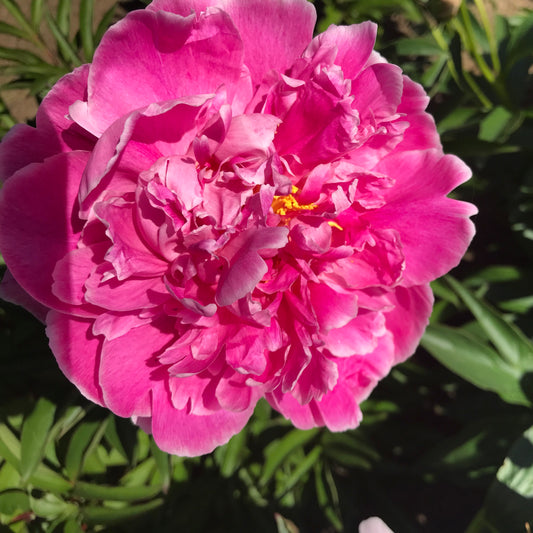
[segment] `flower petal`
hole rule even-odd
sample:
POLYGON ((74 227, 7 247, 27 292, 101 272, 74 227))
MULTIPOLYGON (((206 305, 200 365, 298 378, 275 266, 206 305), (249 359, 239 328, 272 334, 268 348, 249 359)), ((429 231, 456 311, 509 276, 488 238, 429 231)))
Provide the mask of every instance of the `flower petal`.
POLYGON ((0 192, 0 248, 11 273, 17 281, 32 297, 45 306, 66 311, 72 307, 58 299, 51 291, 53 281, 52 274, 57 262, 76 246, 81 228, 72 212, 76 202, 78 184, 89 156, 89 152, 70 152, 56 155, 39 164, 32 164, 19 171, 13 179, 8 180, 0 192))
POLYGON ((60 368, 67 378, 76 385, 82 394, 92 401, 100 405, 104 405, 104 401, 101 388, 99 384, 98 376, 100 361, 101 340, 92 333, 92 321, 67 315, 56 311, 50 311, 47 316, 47 327, 46 331, 50 342, 50 347, 56 358, 60 368))
POLYGON ((210 415, 201 416, 188 413, 186 409, 175 409, 171 403, 170 394, 165 385, 161 383, 154 387, 152 394, 152 411, 153 415, 151 429, 155 440, 159 448, 164 451, 181 456, 191 457, 210 453, 214 448, 227 442, 231 437, 242 429, 252 414, 254 405, 243 411, 238 412, 218 411, 210 415))

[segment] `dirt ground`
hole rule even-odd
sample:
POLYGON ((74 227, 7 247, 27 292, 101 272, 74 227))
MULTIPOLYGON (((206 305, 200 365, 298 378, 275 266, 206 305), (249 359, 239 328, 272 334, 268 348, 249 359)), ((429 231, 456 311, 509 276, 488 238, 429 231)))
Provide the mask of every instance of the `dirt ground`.
MULTIPOLYGON (((34 98, 28 95, 26 91, 12 90, 2 92, 2 98, 17 121, 22 122, 35 116, 36 110, 36 103, 34 98)), ((512 15, 526 9, 533 10, 533 0, 485 0, 489 8, 492 3, 493 12, 503 15, 512 15)), ((0 34, 0 47, 22 47, 32 49, 27 43, 8 35, 0 34)), ((114 4, 116 0, 98 0, 95 4, 94 20, 98 21, 105 12, 114 4)), ((80 0, 72 0, 71 26, 74 33, 78 27, 75 21, 79 20, 79 8, 80 0)), ((13 20, 6 7, 0 4, 0 20, 13 24, 13 20)), ((29 11, 31 0, 18 0, 18 5, 24 10, 29 11)), ((0 85, 10 80, 2 72, 2 66, 7 63, 0 61, 0 85)), ((47 5, 54 14, 57 4, 57 0, 48 0, 47 5)), ((119 7, 116 14, 117 19, 122 15, 119 7)), ((45 33, 45 39, 51 39, 50 35, 45 33)))

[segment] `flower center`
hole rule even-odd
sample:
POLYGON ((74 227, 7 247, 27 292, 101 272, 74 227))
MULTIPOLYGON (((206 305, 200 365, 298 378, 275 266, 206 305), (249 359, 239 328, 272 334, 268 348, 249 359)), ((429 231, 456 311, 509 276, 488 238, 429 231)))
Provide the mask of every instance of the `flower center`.
POLYGON ((272 208, 275 213, 281 216, 287 215, 288 212, 293 211, 297 211, 312 210, 318 207, 318 205, 313 203, 309 204, 300 204, 294 195, 300 190, 293 184, 292 189, 290 194, 282 196, 274 196, 274 199, 272 203, 272 208))

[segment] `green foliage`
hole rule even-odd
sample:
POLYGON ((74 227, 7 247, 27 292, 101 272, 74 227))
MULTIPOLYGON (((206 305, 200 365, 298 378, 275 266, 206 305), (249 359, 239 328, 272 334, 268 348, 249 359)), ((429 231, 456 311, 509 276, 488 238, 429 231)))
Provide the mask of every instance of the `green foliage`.
MULTIPOLYGON (((453 274, 432 284, 437 302, 419 353, 391 373, 362 405, 363 421, 359 429, 336 435, 322 429, 299 431, 273 412, 265 401, 259 403, 249 426, 212 454, 191 460, 161 453, 151 438, 130 423, 84 401, 62 376, 48 350, 41 325, 17 307, 0 301, 0 375, 5 376, 0 391, 0 531, 31 532, 127 531, 190 532, 256 531, 277 533, 355 531, 361 519, 378 514, 397 532, 525 533, 525 524, 533 525, 533 432, 533 268, 533 121, 531 60, 533 53, 533 11, 518 12, 510 18, 491 14, 482 0, 464 1, 457 11, 441 0, 316 0, 320 32, 330 24, 349 24, 370 18, 379 23, 378 50, 426 88, 432 99, 430 106, 446 151, 462 156, 473 169, 474 179, 452 195, 478 204, 477 236, 465 261, 453 274)), ((0 22, 0 34, 18 38, 16 45, 0 47, 1 70, 11 79, 0 89, 0 135, 16 123, 6 103, 6 90, 20 88, 41 99, 59 77, 91 59, 99 40, 123 9, 142 7, 143 2, 122 2, 103 14, 95 1, 0 0, 10 17, 0 22)))

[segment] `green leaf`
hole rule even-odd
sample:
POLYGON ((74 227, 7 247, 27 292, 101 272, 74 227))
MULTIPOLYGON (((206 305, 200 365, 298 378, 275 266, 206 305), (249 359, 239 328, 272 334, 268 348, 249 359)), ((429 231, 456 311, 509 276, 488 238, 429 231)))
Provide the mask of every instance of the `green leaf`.
POLYGON ((93 14, 94 0, 81 0, 80 7, 80 33, 85 62, 91 62, 94 52, 94 42, 92 30, 93 14))
POLYGON ((521 380, 525 377, 522 372, 504 361, 497 352, 472 335, 464 331, 436 324, 428 326, 421 342, 422 346, 443 365, 453 372, 482 389, 495 392, 506 402, 521 405, 530 406, 531 402, 522 389, 521 380))
POLYGON ((220 460, 220 472, 223 477, 228 477, 232 476, 242 463, 246 456, 247 431, 245 429, 233 436, 227 444, 223 447, 219 447, 216 451, 220 450, 221 459, 220 460))
POLYGON ((509 364, 517 367, 522 370, 528 370, 533 369, 533 345, 520 329, 503 319, 500 313, 478 298, 451 276, 446 278, 451 286, 476 318, 483 329, 489 338, 499 351, 502 356, 509 364))
POLYGON ((47 14, 47 22, 50 29, 53 35, 56 40, 58 47, 64 59, 68 62, 71 67, 75 67, 81 65, 81 62, 78 56, 76 51, 73 47, 68 41, 61 29, 59 25, 51 16, 47 14))
POLYGON ((155 442, 152 438, 150 442, 151 448, 151 452, 156 464, 159 473, 161 478, 161 483, 162 489, 165 493, 170 486, 171 474, 170 458, 169 454, 159 449, 155 443, 155 442))
POLYGON ((15 19, 25 34, 26 38, 30 38, 31 41, 35 35, 34 28, 30 24, 26 18, 24 14, 18 6, 17 3, 12 0, 0 0, 6 8, 15 19))
POLYGON ((524 526, 526 522, 533 526, 533 427, 530 427, 512 446, 508 456, 497 473, 496 479, 488 491, 485 504, 485 519, 499 531, 525 531, 524 526))
POLYGON ((76 496, 87 499, 122 501, 127 502, 141 500, 146 500, 151 499, 161 493, 161 486, 152 485, 130 486, 109 486, 90 483, 80 481, 74 486, 73 493, 76 496))
POLYGON ((82 509, 82 514, 84 518, 90 525, 95 524, 112 524, 125 521, 130 521, 162 506, 165 501, 161 498, 137 505, 130 505, 120 508, 114 508, 98 506, 87 506, 82 509))
POLYGON ((521 124, 524 118, 522 114, 518 113, 513 113, 501 106, 497 106, 489 112, 481 122, 479 130, 478 138, 484 141, 502 143, 506 141, 510 134, 516 130, 521 124))
POLYGON ((31 7, 31 23, 34 30, 38 31, 43 15, 44 0, 32 0, 31 7))
POLYGON ((22 39, 27 40, 28 38, 27 34, 25 32, 18 28, 2 21, 0 21, 0 33, 12 35, 22 39))
POLYGON ((53 422, 56 406, 49 400, 45 398, 40 398, 37 402, 31 414, 26 418, 22 427, 21 438, 21 474, 22 482, 26 483, 44 456, 45 448, 53 422))
POLYGON ((73 434, 68 446, 65 458, 65 468, 71 480, 76 480, 83 470, 85 463, 92 452, 98 445, 105 431, 106 425, 106 421, 94 420, 96 421, 84 421, 77 427, 73 434))
POLYGON ((42 58, 28 51, 17 48, 12 48, 0 47, 0 59, 4 59, 15 62, 20 63, 24 65, 35 65, 43 62, 42 58))
POLYGON ((71 0, 59 0, 56 15, 57 26, 63 35, 68 35, 70 26, 70 18, 71 0))
POLYGON ((0 514, 2 514, 10 516, 16 513, 21 513, 29 510, 30 506, 28 495, 26 492, 18 489, 0 491, 0 514))
POLYGON ((446 52, 437 44, 432 36, 423 36, 425 37, 406 38, 395 43, 395 47, 398 54, 402 55, 423 56, 446 56, 446 52))
POLYGON ((284 437, 271 443, 265 450, 266 459, 259 482, 259 486, 265 486, 272 478, 277 469, 288 457, 296 449, 303 446, 313 439, 319 433, 319 428, 304 431, 295 429, 286 434, 284 437))
POLYGON ((35 498, 30 496, 30 504, 32 509, 37 516, 50 520, 54 520, 58 518, 64 518, 68 516, 71 516, 77 512, 77 506, 64 500, 56 495, 50 493, 46 493, 40 498, 35 498))
POLYGON ((274 496, 276 499, 280 499, 294 488, 308 473, 314 466, 321 456, 322 450, 321 446, 317 444, 298 464, 298 465, 288 477, 284 479, 282 484, 277 489, 274 496))
POLYGON ((324 454, 335 462, 348 467, 370 470, 373 463, 379 460, 379 455, 374 448, 363 441, 356 432, 336 433, 328 433, 323 434, 322 442, 324 447, 324 454))

